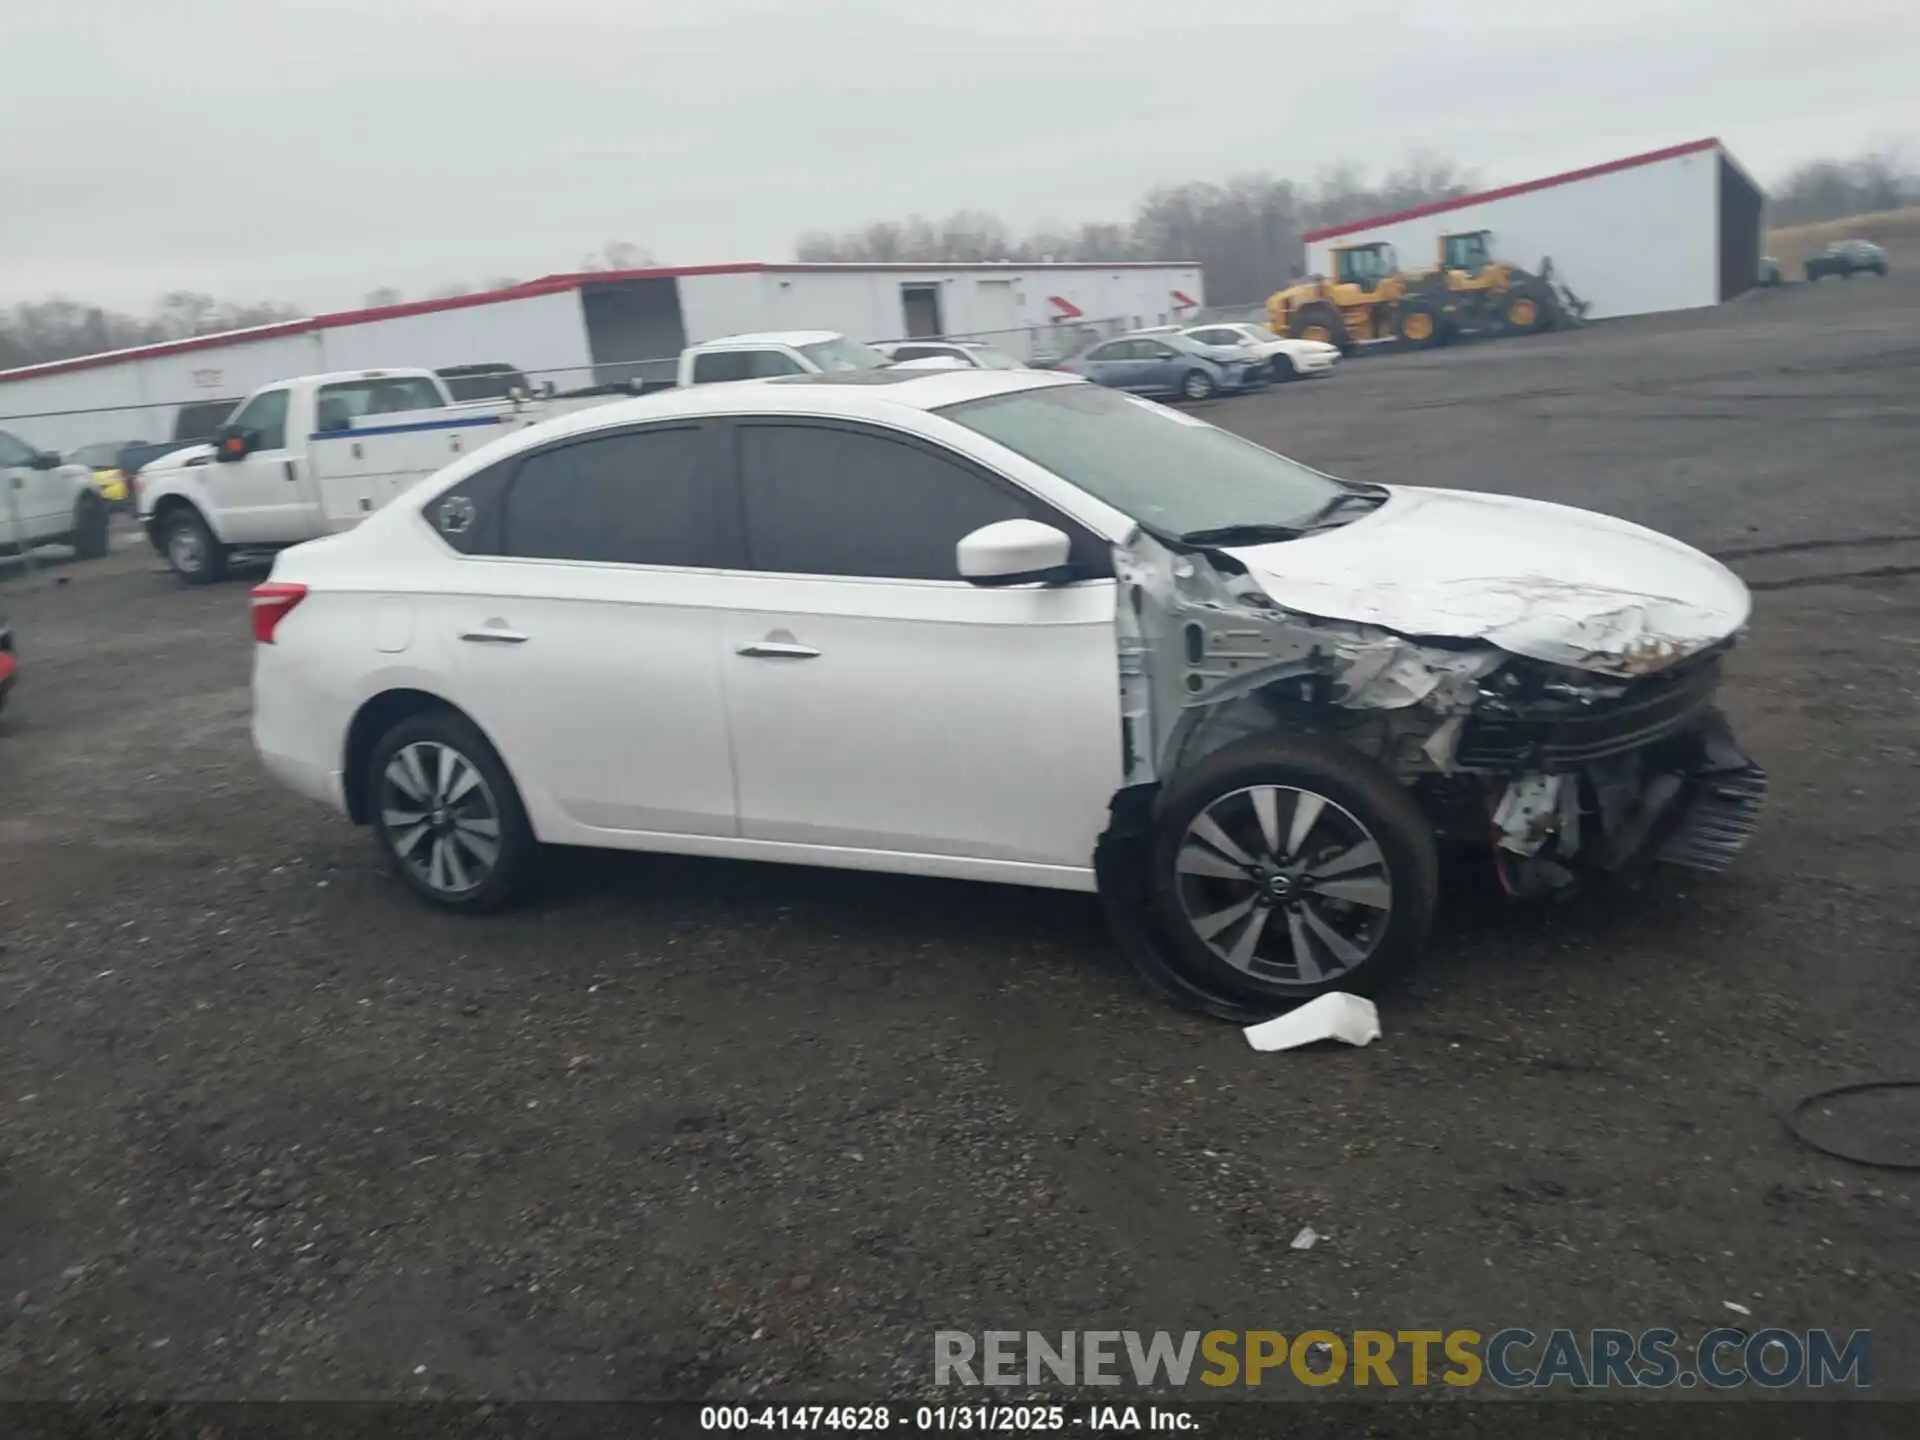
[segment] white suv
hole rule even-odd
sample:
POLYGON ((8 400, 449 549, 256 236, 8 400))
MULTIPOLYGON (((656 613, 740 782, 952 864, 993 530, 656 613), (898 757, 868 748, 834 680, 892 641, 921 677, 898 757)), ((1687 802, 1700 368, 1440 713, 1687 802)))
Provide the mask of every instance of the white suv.
POLYGON ((1127 951, 1167 992, 1220 1014, 1261 1013, 1329 989, 1365 989, 1421 947, 1437 898, 1436 846, 1453 838, 1477 849, 1513 890, 1549 888, 1576 867, 1617 868, 1654 856, 1717 869, 1744 840, 1764 783, 1712 709, 1719 657, 1749 614, 1742 582, 1708 556, 1620 520, 1506 497, 1343 483, 1171 409, 1054 373, 880 370, 696 388, 593 408, 500 438, 344 533, 284 551, 254 596, 254 741, 273 775, 371 827, 398 875, 424 898, 457 910, 497 906, 529 880, 541 842, 860 868, 1101 892, 1127 951))

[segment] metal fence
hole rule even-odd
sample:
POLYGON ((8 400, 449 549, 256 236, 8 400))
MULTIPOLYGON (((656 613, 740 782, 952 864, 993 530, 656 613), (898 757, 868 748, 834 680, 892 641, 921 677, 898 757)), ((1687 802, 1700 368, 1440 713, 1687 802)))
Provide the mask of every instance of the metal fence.
MULTIPOLYGON (((1027 364, 1044 365, 1063 359, 1098 341, 1162 322, 1163 316, 1118 316, 1098 319, 1077 318, 1052 324, 1005 330, 956 333, 938 336, 897 337, 875 343, 903 343, 911 341, 966 341, 990 345, 1027 364)), ((596 361, 589 367, 571 366, 524 370, 519 373, 543 390, 550 384, 557 393, 597 388, 656 386, 673 383, 678 373, 679 355, 632 360, 596 361)), ((0 425, 47 420, 73 421, 87 416, 170 417, 185 407, 203 402, 197 397, 129 405, 60 409, 0 414, 0 425)), ((87 441, 92 443, 125 438, 116 432, 87 441)), ((0 410, 6 410, 4 388, 0 388, 0 410)))

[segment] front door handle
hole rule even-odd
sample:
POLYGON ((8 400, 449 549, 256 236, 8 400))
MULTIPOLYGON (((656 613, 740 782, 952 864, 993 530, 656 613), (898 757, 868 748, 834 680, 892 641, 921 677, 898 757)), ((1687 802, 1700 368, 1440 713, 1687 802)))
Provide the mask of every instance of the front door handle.
POLYGON ((525 643, 529 638, 526 634, 501 628, 487 627, 463 633, 460 637, 463 641, 492 643, 515 644, 525 643))
POLYGON ((740 646, 736 650, 737 654, 745 657, 760 658, 803 659, 816 658, 822 653, 818 650, 801 644, 768 640, 740 646))

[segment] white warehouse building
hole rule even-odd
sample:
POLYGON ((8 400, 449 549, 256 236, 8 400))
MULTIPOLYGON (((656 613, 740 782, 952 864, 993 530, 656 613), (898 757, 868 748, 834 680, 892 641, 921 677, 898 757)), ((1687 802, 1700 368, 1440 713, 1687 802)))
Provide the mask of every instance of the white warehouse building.
POLYGON ((340 370, 505 363, 562 390, 640 379, 668 379, 684 346, 747 331, 830 329, 864 342, 946 335, 984 338, 1023 359, 1062 353, 1097 331, 1176 322, 1205 305, 1202 268, 1194 262, 1127 262, 1103 264, 738 264, 553 275, 502 290, 317 316, 0 372, 0 427, 42 448, 68 451, 93 443, 169 440, 182 407, 238 398, 278 379, 340 370))
POLYGON ((1555 278, 1591 304, 1591 318, 1616 317, 1710 306, 1732 298, 1757 284, 1763 232, 1764 193, 1717 139, 1706 139, 1382 216, 1308 232, 1304 237, 1306 273, 1330 276, 1335 247, 1383 240, 1393 245, 1403 270, 1427 270, 1438 264, 1440 235, 1484 229, 1493 232, 1492 255, 1537 273, 1543 259, 1551 258, 1555 278))

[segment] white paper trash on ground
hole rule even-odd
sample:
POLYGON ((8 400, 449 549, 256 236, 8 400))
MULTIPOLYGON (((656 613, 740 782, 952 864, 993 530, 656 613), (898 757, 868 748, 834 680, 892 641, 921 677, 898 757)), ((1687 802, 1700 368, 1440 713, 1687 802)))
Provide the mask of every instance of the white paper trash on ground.
POLYGON ((1331 992, 1274 1019, 1246 1027, 1244 1032, 1251 1047, 1258 1051, 1280 1051, 1324 1040, 1334 1040, 1360 1047, 1380 1038, 1382 1033, 1375 1004, 1370 1000, 1343 992, 1331 992))

